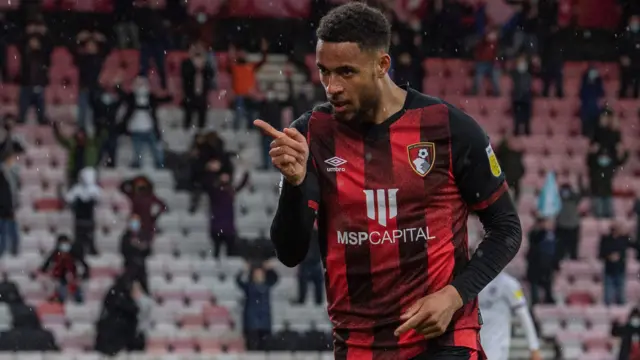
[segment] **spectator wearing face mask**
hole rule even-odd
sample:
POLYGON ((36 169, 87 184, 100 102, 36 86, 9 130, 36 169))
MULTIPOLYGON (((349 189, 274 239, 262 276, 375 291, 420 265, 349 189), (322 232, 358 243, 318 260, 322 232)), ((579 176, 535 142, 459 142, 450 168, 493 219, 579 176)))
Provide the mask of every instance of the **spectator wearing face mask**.
POLYGON ((49 255, 39 270, 43 273, 48 273, 55 284, 55 290, 53 299, 64 303, 70 294, 79 304, 83 301, 83 295, 81 285, 81 279, 89 279, 89 267, 77 250, 73 248, 71 239, 64 234, 58 237, 56 246, 49 255), (78 264, 84 269, 80 273, 78 264))
POLYGON ((165 212, 169 210, 164 202, 155 195, 153 185, 147 177, 140 176, 133 179, 124 181, 120 186, 121 192, 127 196, 131 202, 131 213, 138 216, 140 220, 140 225, 139 236, 141 240, 150 243, 155 235, 155 226, 157 219, 165 212))
POLYGON ((640 309, 635 306, 631 312, 626 323, 624 324, 620 324, 616 321, 613 322, 612 327, 612 336, 617 337, 621 339, 619 350, 618 360, 640 360, 640 309))
POLYGON ((611 218, 614 216, 613 203, 613 179, 618 168, 625 163, 628 158, 629 154, 620 147, 616 151, 612 152, 606 148, 595 143, 591 145, 587 159, 588 170, 589 170, 591 201, 593 214, 599 218, 611 218))
POLYGON ((592 138, 592 144, 596 144, 601 148, 605 149, 611 153, 616 152, 622 145, 622 139, 620 130, 619 121, 613 110, 607 107, 600 112, 599 122, 595 132, 592 138))
POLYGON ((124 259, 124 267, 128 273, 132 274, 133 278, 140 283, 145 291, 148 292, 148 279, 146 265, 146 258, 150 255, 151 251, 150 243, 144 240, 140 237, 141 227, 140 217, 136 214, 132 214, 129 219, 128 226, 121 238, 120 251, 124 259))
POLYGON ((624 32, 620 39, 620 43, 618 47, 620 58, 620 83, 619 98, 628 98, 630 88, 632 92, 632 97, 637 99, 640 95, 640 15, 634 15, 630 17, 628 29, 624 32))
POLYGON ((555 87, 556 98, 564 98, 563 74, 564 58, 564 48, 558 27, 557 25, 551 25, 551 31, 543 37, 541 53, 542 71, 543 89, 542 94, 544 97, 548 97, 552 86, 555 87))
POLYGON ((73 49, 75 63, 79 71, 78 115, 77 116, 78 125, 86 131, 89 120, 88 115, 91 109, 92 99, 96 97, 99 89, 99 78, 104 62, 109 51, 105 36, 98 32, 91 32, 84 30, 79 33, 76 39, 76 45, 73 49))
MULTIPOLYGON (((208 14, 205 8, 198 8, 195 12, 186 23, 186 34, 191 44, 192 43, 197 43, 201 44, 206 55, 207 65, 209 65, 212 69, 217 70, 217 63, 213 49, 215 29, 215 21, 213 17, 208 14)), ((215 87, 215 77, 212 81, 211 87, 215 87)))
POLYGON ((603 235, 600 241, 599 252, 599 259, 604 262, 604 275, 603 279, 604 291, 604 301, 606 305, 611 305, 615 304, 622 305, 626 303, 625 293, 627 249, 634 245, 630 240, 630 236, 622 228, 620 224, 614 222, 611 226, 611 230, 609 234, 603 235))
POLYGON ((39 17, 30 21, 27 25, 19 46, 20 50, 20 86, 18 120, 19 123, 25 123, 28 109, 34 105, 38 124, 46 124, 44 91, 49 82, 48 72, 51 59, 52 46, 48 34, 47 28, 40 15, 39 17))
POLYGON ((600 114, 600 103, 605 94, 602 80, 597 69, 591 64, 582 77, 579 95, 581 101, 580 110, 580 115, 582 126, 582 135, 589 137, 593 136, 597 120, 600 114))
POLYGON ((555 302, 552 289, 555 264, 555 256, 557 241, 554 229, 554 223, 552 219, 543 219, 541 218, 537 220, 529 234, 529 240, 530 244, 527 256, 527 279, 530 283, 531 287, 531 298, 532 304, 537 304, 541 301, 540 288, 544 293, 544 303, 551 304, 555 302))
POLYGON ((193 44, 189 51, 189 57, 182 62, 181 69, 183 92, 183 101, 184 117, 183 126, 185 130, 191 129, 192 119, 195 111, 198 119, 197 126, 201 129, 205 126, 206 122, 208 94, 211 89, 211 86, 214 75, 214 70, 206 60, 205 54, 203 48, 198 44, 193 44))
POLYGON ((249 62, 245 51, 236 49, 235 46, 231 46, 228 53, 229 57, 227 70, 232 79, 232 85, 234 96, 234 126, 236 130, 247 127, 249 102, 256 91, 256 72, 266 63, 268 47, 269 46, 266 40, 262 39, 261 43, 262 59, 256 63, 249 62))
POLYGON ((105 165, 109 168, 113 168, 116 166, 117 152, 117 144, 121 131, 117 118, 118 112, 123 101, 122 93, 113 90, 101 88, 96 93, 96 97, 92 99, 92 104, 95 126, 95 132, 103 140, 100 148, 98 157, 100 163, 105 165))
POLYGON ((153 94, 150 89, 148 79, 144 77, 137 77, 134 82, 132 92, 124 95, 124 103, 126 104, 127 110, 122 120, 122 125, 130 135, 134 151, 134 157, 131 167, 140 169, 143 150, 146 147, 152 155, 154 162, 156 168, 161 169, 164 165, 164 156, 161 142, 162 138, 157 116, 157 109, 160 104, 171 101, 171 96, 160 97, 153 94))
POLYGON ((53 129, 54 135, 59 144, 68 151, 67 178, 68 184, 74 184, 77 180, 80 170, 86 167, 95 167, 98 163, 98 157, 101 139, 94 136, 89 136, 81 127, 76 127, 73 137, 62 134, 59 124, 53 121, 53 129))
POLYGON ((511 78, 513 83, 511 97, 514 122, 514 134, 519 135, 523 134, 527 135, 531 135, 530 124, 533 107, 533 77, 529 69, 529 62, 526 56, 522 55, 516 59, 516 68, 511 71, 511 78))
POLYGON ((558 240, 556 251, 558 262, 562 261, 566 256, 575 261, 578 257, 579 239, 581 215, 579 209, 580 202, 587 193, 587 189, 583 185, 582 177, 578 182, 580 188, 576 189, 569 183, 560 184, 559 193, 561 200, 561 209, 556 220, 556 233, 558 240))
POLYGON ((499 67, 497 64, 499 53, 499 43, 498 45, 499 36, 497 30, 493 29, 487 32, 480 42, 476 45, 474 53, 475 69, 475 74, 472 92, 473 95, 477 95, 485 78, 489 78, 491 80, 493 96, 500 96, 501 92, 500 85, 500 77, 501 75, 499 67))
POLYGON ((85 168, 80 171, 79 180, 67 193, 64 198, 65 202, 72 207, 74 213, 75 223, 75 240, 81 249, 83 254, 88 253, 92 255, 97 255, 97 251, 95 243, 95 218, 94 211, 96 206, 100 199, 101 190, 97 183, 97 174, 94 168, 85 168))
POLYGON ((17 255, 19 246, 19 231, 15 216, 19 206, 19 176, 15 165, 16 154, 12 152, 0 152, 0 252, 1 257, 7 249, 12 255, 17 255))

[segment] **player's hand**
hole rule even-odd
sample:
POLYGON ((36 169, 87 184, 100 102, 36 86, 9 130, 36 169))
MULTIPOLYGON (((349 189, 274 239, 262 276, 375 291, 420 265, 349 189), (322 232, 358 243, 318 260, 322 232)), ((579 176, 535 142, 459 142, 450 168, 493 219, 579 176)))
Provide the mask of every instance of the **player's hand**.
POLYGON ((305 137, 298 131, 294 128, 287 128, 282 132, 277 130, 263 120, 255 120, 254 125, 259 128, 267 135, 275 139, 271 144, 271 149, 269 153, 273 164, 282 174, 287 182, 295 186, 300 185, 306 176, 307 166, 307 162, 309 155, 309 149, 305 137))
POLYGON ((541 360, 543 359, 541 354, 539 350, 532 350, 530 360, 541 360))
POLYGON ((462 300, 456 289, 453 286, 449 285, 444 288, 419 300, 414 304, 402 315, 400 319, 405 321, 401 326, 396 329, 395 335, 398 336, 412 329, 421 334, 427 339, 435 338, 443 334, 447 329, 455 312, 463 305, 462 300))

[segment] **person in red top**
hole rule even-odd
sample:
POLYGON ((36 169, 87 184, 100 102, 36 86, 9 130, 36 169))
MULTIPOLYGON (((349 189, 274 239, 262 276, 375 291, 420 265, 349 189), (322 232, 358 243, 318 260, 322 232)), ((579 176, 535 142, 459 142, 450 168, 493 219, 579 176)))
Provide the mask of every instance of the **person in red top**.
POLYGON ((485 78, 489 78, 491 81, 493 96, 500 96, 501 91, 500 86, 500 78, 501 74, 500 69, 496 64, 498 57, 498 39, 499 35, 497 30, 491 28, 485 35, 481 41, 476 46, 474 51, 475 69, 475 76, 472 90, 472 94, 477 95, 485 78))
POLYGON ((256 72, 266 63, 269 44, 264 38, 261 41, 262 58, 257 62, 249 62, 245 51, 236 49, 235 46, 231 46, 229 50, 228 72, 231 76, 235 107, 234 126, 236 130, 245 127, 242 121, 247 121, 247 109, 252 98, 256 93, 256 72))
POLYGON ((388 74, 389 64, 390 25, 380 11, 355 1, 336 8, 323 18, 317 30, 316 62, 329 102, 301 116, 289 128, 279 131, 260 119, 255 125, 274 138, 270 152, 271 160, 283 175, 280 199, 271 228, 271 237, 278 259, 287 266, 296 266, 303 260, 309 248, 316 219, 326 282, 329 315, 333 326, 335 359, 362 360, 421 360, 486 359, 478 339, 481 323, 477 295, 514 257, 520 247, 522 230, 501 169, 486 134, 472 118, 446 102, 394 84, 388 74), (485 229, 486 235, 471 260, 468 251, 467 219, 470 211, 476 211, 485 229))

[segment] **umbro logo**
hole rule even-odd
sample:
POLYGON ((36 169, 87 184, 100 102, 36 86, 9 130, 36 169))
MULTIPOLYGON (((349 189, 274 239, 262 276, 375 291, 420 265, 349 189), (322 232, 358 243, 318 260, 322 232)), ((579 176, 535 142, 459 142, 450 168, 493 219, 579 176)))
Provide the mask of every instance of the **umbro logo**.
POLYGON ((327 168, 328 173, 329 172, 342 172, 346 170, 340 166, 346 163, 347 163, 347 161, 339 157, 332 157, 332 158, 325 160, 325 163, 333 167, 327 168))

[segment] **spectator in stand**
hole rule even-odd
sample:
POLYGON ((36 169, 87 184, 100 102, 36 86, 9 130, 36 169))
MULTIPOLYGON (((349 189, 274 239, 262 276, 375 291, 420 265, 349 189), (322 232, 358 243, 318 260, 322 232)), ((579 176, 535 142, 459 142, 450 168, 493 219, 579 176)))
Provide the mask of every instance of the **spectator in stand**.
POLYGON ((98 164, 98 155, 101 143, 101 139, 95 136, 88 136, 87 132, 77 126, 73 136, 66 136, 62 134, 58 122, 53 122, 53 132, 59 144, 66 149, 68 153, 67 176, 67 184, 73 184, 77 181, 79 172, 86 167, 96 167, 98 164))
POLYGON ((582 135, 589 137, 593 136, 596 125, 597 119, 600 114, 600 104, 601 100, 605 95, 603 83, 598 70, 592 65, 590 65, 583 75, 579 95, 581 101, 580 114, 582 125, 582 135))
POLYGON ((314 301, 317 306, 321 306, 323 302, 324 279, 324 275, 321 260, 321 255, 317 238, 317 231, 315 237, 312 241, 306 257, 298 267, 298 297, 294 303, 300 305, 304 305, 306 301, 308 286, 310 282, 314 288, 314 301))
POLYGON ((542 96, 547 97, 549 96, 551 87, 555 87, 556 98, 564 98, 563 76, 564 56, 564 48, 560 36, 558 27, 554 25, 544 39, 542 43, 541 58, 543 87, 542 96))
POLYGON ((636 360, 640 359, 640 310, 638 307, 634 307, 630 313, 627 322, 624 324, 620 324, 614 320, 611 331, 612 336, 621 338, 619 350, 618 360, 636 360))
POLYGON ((18 170, 14 163, 16 158, 16 154, 12 152, 0 152, 0 225, 0 257, 8 250, 13 255, 17 255, 19 246, 19 231, 15 216, 19 206, 19 179, 18 170))
POLYGON ((288 352, 305 351, 308 344, 304 344, 302 340, 301 334, 291 329, 291 325, 288 321, 284 321, 282 325, 282 329, 278 331, 272 335, 269 341, 269 345, 268 350, 271 351, 288 351, 288 352))
POLYGON ((139 75, 143 77, 148 77, 151 59, 153 59, 161 82, 162 89, 167 91, 167 76, 165 66, 165 54, 167 47, 169 21, 165 19, 161 9, 159 9, 159 2, 146 0, 135 1, 134 12, 134 19, 139 29, 140 49, 140 56, 139 75))
POLYGON ((549 304, 554 304, 552 288, 554 268, 556 264, 555 257, 557 239, 554 229, 554 223, 552 219, 548 219, 538 218, 529 235, 529 240, 530 244, 527 256, 528 269, 527 270, 527 279, 530 283, 531 289, 531 298, 532 304, 538 304, 540 300, 539 290, 542 289, 544 293, 544 303, 549 304))
POLYGON ((614 222, 611 226, 611 230, 609 234, 603 235, 600 241, 599 252, 599 259, 604 262, 604 275, 603 279, 604 287, 604 301, 606 305, 611 305, 615 304, 622 305, 626 304, 625 295, 626 271, 627 249, 634 246, 630 239, 629 234, 624 231, 621 224, 614 222))
POLYGON ((164 165, 164 158, 162 146, 162 138, 157 116, 157 109, 160 104, 170 102, 172 97, 168 96, 160 97, 151 93, 150 86, 148 79, 144 77, 137 77, 134 82, 132 92, 127 94, 123 94, 127 110, 121 122, 122 125, 130 135, 134 151, 134 157, 131 167, 140 169, 141 165, 142 154, 145 146, 148 148, 152 155, 155 167, 160 170, 164 165))
POLYGON ((533 107, 533 77, 529 67, 530 65, 526 55, 520 55, 516 60, 516 66, 511 72, 512 84, 513 82, 511 96, 514 121, 514 134, 519 135, 523 134, 527 135, 531 135, 530 127, 530 123, 533 107))
POLYGON ((313 85, 307 83, 303 85, 301 90, 300 88, 298 92, 295 91, 293 83, 293 78, 291 68, 289 68, 286 73, 288 86, 288 92, 289 96, 288 101, 289 105, 292 107, 293 115, 293 119, 296 119, 301 116, 306 112, 313 108, 315 104, 314 93, 313 85))
POLYGON ((60 235, 57 240, 57 244, 40 268, 40 272, 49 274, 55 285, 55 291, 51 298, 64 304, 69 293, 77 303, 83 303, 83 294, 81 284, 81 279, 88 279, 90 272, 87 264, 77 249, 72 246, 72 241, 67 235, 60 235), (82 272, 78 272, 78 264, 83 268, 82 272))
POLYGON ((425 72, 420 58, 407 51, 403 51, 398 55, 394 64, 393 76, 396 83, 400 85, 407 85, 416 90, 422 93, 423 85, 423 80, 425 76, 425 72))
POLYGON ((638 99, 640 95, 640 15, 632 15, 629 20, 629 24, 628 28, 620 38, 620 43, 618 47, 620 54, 620 81, 619 98, 625 98, 629 97, 629 88, 632 88, 632 97, 638 99))
POLYGON ((211 85, 214 77, 214 70, 207 61, 203 47, 199 44, 193 44, 189 50, 189 57, 182 62, 181 67, 181 72, 183 91, 183 101, 184 117, 183 126, 185 130, 191 129, 192 119, 195 111, 198 118, 197 127, 202 130, 206 123, 208 94, 211 89, 211 85))
POLYGON ((79 85, 77 121, 79 126, 86 131, 89 120, 88 115, 91 109, 95 99, 98 95, 99 87, 99 77, 106 57, 109 53, 109 49, 106 43, 106 39, 104 35, 98 32, 91 32, 84 30, 77 35, 74 51, 75 63, 79 72, 79 85))
POLYGON ((520 192, 520 182, 525 172, 523 160, 523 153, 521 147, 521 141, 517 136, 506 135, 499 144, 496 150, 496 154, 510 189, 512 189, 515 201, 519 200, 520 192))
POLYGON ((578 179, 579 186, 576 190, 571 183, 567 182, 560 185, 559 193, 562 203, 560 212, 557 217, 556 222, 556 228, 557 244, 556 253, 558 262, 562 261, 566 256, 575 261, 578 257, 579 239, 581 215, 579 209, 580 202, 587 193, 587 189, 583 185, 582 177, 578 179))
POLYGON ((211 131, 204 134, 195 134, 194 141, 190 152, 191 160, 191 173, 192 195, 190 207, 190 212, 195 212, 199 206, 200 194, 208 188, 209 177, 208 173, 212 171, 220 171, 216 169, 215 161, 222 165, 221 159, 225 158, 225 152, 223 142, 215 131, 211 131))
POLYGON ((133 18, 134 12, 134 2, 129 0, 114 0, 114 9, 113 13, 116 17, 116 23, 114 27, 114 31, 116 35, 117 44, 119 48, 124 49, 130 48, 139 50, 140 46, 139 30, 133 18))
POLYGON ((39 318, 32 308, 24 304, 18 304, 11 307, 12 323, 11 329, 2 332, 2 336, 0 336, 0 352, 4 353, 29 352, 35 353, 60 351, 54 336, 50 331, 43 328, 39 318))
POLYGON ((19 123, 25 123, 28 109, 34 105, 36 113, 38 124, 46 124, 44 91, 49 81, 48 74, 51 57, 52 46, 48 34, 47 28, 43 20, 41 14, 34 19, 28 22, 26 27, 26 31, 19 45, 21 56, 20 83, 21 87, 19 99, 19 106, 18 119, 19 123))
POLYGON ((100 199, 101 190, 97 182, 97 174, 95 168, 83 168, 79 175, 79 180, 67 193, 64 197, 65 202, 71 207, 74 213, 75 231, 75 241, 79 246, 83 255, 87 253, 94 255, 98 254, 95 243, 95 220, 94 211, 96 206, 100 199))
POLYGON ((629 155, 622 147, 618 147, 615 151, 611 152, 611 150, 596 143, 592 143, 587 158, 587 163, 589 171, 592 210, 595 216, 599 218, 611 218, 614 216, 613 203, 613 180, 616 171, 621 165, 625 163, 629 155))
POLYGON ((221 249, 223 243, 226 248, 227 256, 233 255, 234 251, 236 236, 234 213, 234 199, 236 190, 233 183, 234 168, 231 160, 229 154, 223 153, 221 158, 212 160, 207 165, 207 169, 205 175, 205 189, 209 197, 210 209, 210 237, 212 241, 215 259, 220 259, 221 249))
POLYGON ((100 163, 104 163, 109 168, 115 168, 117 156, 117 142, 122 130, 117 121, 117 115, 123 100, 120 93, 109 89, 102 89, 97 92, 97 96, 93 100, 93 106, 92 104, 95 125, 96 127, 95 132, 103 140, 99 152, 98 158, 100 163))
POLYGON ((233 92, 235 97, 234 104, 235 115, 234 120, 234 126, 236 130, 247 127, 249 102, 256 91, 256 72, 266 63, 269 46, 268 42, 263 38, 261 42, 262 59, 256 63, 252 63, 247 60, 245 51, 236 49, 235 46, 231 46, 228 53, 229 58, 228 63, 228 71, 232 79, 233 92))
POLYGON ((127 349, 129 352, 134 351, 141 352, 145 350, 147 334, 153 329, 153 322, 152 313, 155 301, 148 295, 148 293, 138 280, 134 280, 132 287, 132 296, 138 308, 136 334, 130 345, 127 349))
POLYGON ((143 176, 139 176, 129 180, 124 181, 120 186, 121 192, 127 196, 131 202, 131 213, 137 215, 140 219, 140 228, 139 233, 140 241, 151 243, 155 234, 155 224, 160 215, 169 210, 164 202, 155 195, 153 185, 147 177, 143 176))
POLYGON ((215 28, 215 19, 207 13, 206 8, 198 8, 195 12, 187 21, 186 26, 186 31, 189 42, 193 44, 197 43, 201 45, 206 56, 207 65, 214 70, 213 76, 210 87, 215 88, 215 72, 218 68, 215 54, 213 49, 215 28))
POLYGON ((271 307, 271 290, 278 280, 278 276, 269 263, 265 263, 260 266, 251 266, 247 263, 246 270, 238 274, 236 280, 239 287, 244 293, 243 328, 246 345, 246 349, 250 351, 264 351, 268 349, 268 343, 272 330, 271 307))
MULTIPOLYGON (((290 105, 287 101, 283 101, 278 98, 278 94, 273 86, 265 91, 264 98, 260 103, 258 117, 277 129, 283 128, 282 119, 282 115, 284 108, 290 105)), ((270 154, 272 138, 266 134, 262 133, 263 163, 263 169, 266 170, 272 167, 270 154)))
POLYGON ((0 283, 0 302, 9 305, 24 304, 24 302, 21 294, 16 283, 10 280, 7 273, 3 271, 0 283))
POLYGON ((5 153, 12 153, 15 155, 23 154, 26 150, 27 146, 22 137, 14 132, 16 121, 15 117, 11 115, 5 115, 2 121, 2 125, 0 128, 4 133, 0 142, 0 154, 5 153))
POLYGON ((475 69, 475 74, 472 92, 473 95, 477 95, 479 92, 485 78, 491 79, 492 89, 491 95, 495 96, 500 96, 501 92, 500 85, 500 80, 501 74, 500 69, 497 63, 499 54, 499 42, 498 44, 499 34, 496 29, 490 29, 475 47, 474 53, 475 69))
POLYGON ((598 125, 592 139, 592 144, 596 144, 601 148, 605 148, 608 152, 612 153, 620 151, 622 146, 621 141, 621 135, 619 121, 613 110, 609 108, 605 108, 600 114, 598 125))
POLYGON ((140 218, 137 214, 132 214, 129 219, 128 225, 121 238, 120 247, 120 251, 124 259, 124 267, 127 273, 131 274, 134 280, 140 283, 145 292, 149 292, 146 264, 146 259, 151 253, 151 243, 140 238, 141 224, 140 218))
POLYGON ((96 326, 96 331, 95 350, 103 355, 113 356, 123 350, 132 351, 139 347, 139 340, 140 342, 138 327, 139 323, 138 318, 140 311, 137 301, 144 293, 134 285, 134 281, 130 274, 126 273, 119 277, 109 291, 106 292, 101 313, 96 326))

